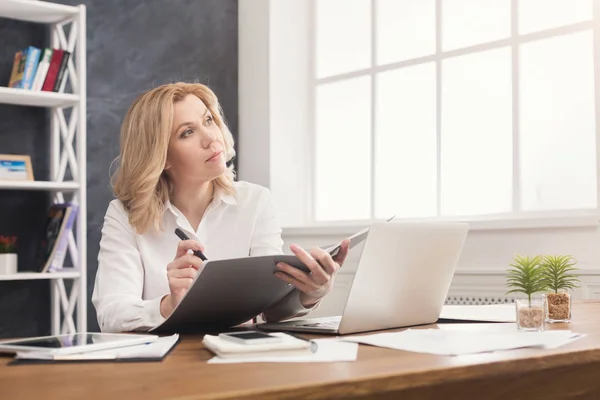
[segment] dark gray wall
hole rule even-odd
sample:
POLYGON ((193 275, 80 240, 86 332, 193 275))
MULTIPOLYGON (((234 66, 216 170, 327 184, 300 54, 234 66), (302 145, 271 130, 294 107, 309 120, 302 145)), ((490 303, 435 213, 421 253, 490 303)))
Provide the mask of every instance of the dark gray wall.
MULTIPOLYGON (((237 39, 237 0, 55 0, 54 2, 73 5, 84 3, 87 7, 87 75, 88 99, 87 103, 88 235, 88 302, 91 295, 96 269, 101 227, 106 207, 113 197, 109 184, 109 165, 118 154, 118 139, 120 123, 129 105, 138 94, 157 85, 180 80, 201 82, 210 85, 219 97, 232 132, 237 139, 237 66, 238 62, 237 39)), ((48 282, 0 282, 0 337, 40 335, 49 333, 49 297, 48 282)), ((0 153, 32 154, 36 179, 48 179, 48 150, 47 113, 44 109, 0 105, 0 153)), ((26 269, 32 261, 49 198, 46 193, 0 191, 0 235, 15 234, 20 237, 19 260, 20 268, 26 269)), ((39 47, 47 45, 47 34, 44 26, 0 19, 0 85, 7 85, 14 53, 30 44, 39 47)), ((98 328, 93 307, 89 302, 88 328, 93 331, 98 328)))

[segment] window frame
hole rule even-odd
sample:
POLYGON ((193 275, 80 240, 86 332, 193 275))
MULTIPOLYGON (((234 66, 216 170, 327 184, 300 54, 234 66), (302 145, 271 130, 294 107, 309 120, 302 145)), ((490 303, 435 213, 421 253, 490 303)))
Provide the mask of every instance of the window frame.
POLYGON ((309 83, 309 141, 310 151, 307 155, 309 168, 309 184, 308 225, 314 227, 338 226, 344 231, 376 221, 375 214, 375 156, 376 146, 375 123, 377 91, 376 78, 379 73, 431 62, 435 62, 436 80, 437 191, 436 217, 416 218, 409 220, 445 220, 469 222, 478 229, 491 229, 584 226, 597 226, 600 219, 600 37, 600 28, 593 23, 600 20, 600 5, 594 0, 592 20, 585 21, 523 34, 518 33, 518 0, 511 0, 510 37, 457 49, 442 51, 442 0, 435 0, 435 54, 378 66, 376 62, 377 58, 377 0, 371 0, 371 67, 359 70, 320 78, 316 75, 317 70, 316 13, 318 0, 310 0, 309 53, 308 65, 309 83), (588 30, 592 30, 594 59, 595 128, 596 136, 596 208, 585 209, 535 211, 523 211, 520 204, 521 192, 519 177, 520 172, 519 157, 519 120, 520 116, 519 93, 519 46, 534 41, 588 30), (441 121, 442 61, 449 58, 471 54, 506 47, 511 48, 512 80, 512 138, 513 144, 512 211, 507 213, 447 217, 441 215, 441 121), (316 92, 319 85, 341 81, 362 76, 371 76, 371 155, 370 220, 316 221, 315 216, 316 194, 315 188, 316 162, 316 92))

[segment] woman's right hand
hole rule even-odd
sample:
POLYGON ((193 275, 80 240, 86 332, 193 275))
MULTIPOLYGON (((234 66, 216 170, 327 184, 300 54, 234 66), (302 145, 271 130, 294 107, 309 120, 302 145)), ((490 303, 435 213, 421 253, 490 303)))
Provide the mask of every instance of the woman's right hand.
POLYGON ((189 250, 193 251, 197 250, 204 251, 204 246, 196 241, 188 240, 178 242, 176 255, 173 261, 167 265, 167 275, 169 284, 170 294, 166 296, 161 300, 160 309, 161 315, 166 318, 170 316, 182 299, 191 285, 195 277, 201 270, 204 262, 198 257, 188 252, 189 250))

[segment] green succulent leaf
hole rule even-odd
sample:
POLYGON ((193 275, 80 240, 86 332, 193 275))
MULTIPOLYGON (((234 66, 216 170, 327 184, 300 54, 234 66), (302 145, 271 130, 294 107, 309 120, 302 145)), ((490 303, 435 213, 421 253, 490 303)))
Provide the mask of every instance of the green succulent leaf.
POLYGON ((579 287, 579 276, 572 272, 579 270, 575 266, 576 263, 572 256, 568 255, 543 255, 542 263, 544 271, 544 277, 547 287, 555 292, 555 293, 562 289, 565 290, 573 289, 579 287))
POLYGON ((544 271, 543 260, 542 256, 535 256, 533 257, 516 255, 507 272, 507 285, 511 290, 506 293, 525 293, 531 302, 531 295, 538 292, 542 292, 546 290, 548 286, 547 278, 544 271))

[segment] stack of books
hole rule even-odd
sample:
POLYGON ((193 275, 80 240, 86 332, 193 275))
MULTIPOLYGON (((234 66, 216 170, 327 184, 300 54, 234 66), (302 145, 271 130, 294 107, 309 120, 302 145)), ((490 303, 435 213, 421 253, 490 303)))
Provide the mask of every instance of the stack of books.
POLYGON ((78 211, 78 205, 73 203, 56 203, 51 206, 47 215, 43 236, 38 249, 37 260, 37 268, 36 272, 53 272, 62 269, 67 251, 69 234, 71 234, 78 211))
POLYGON ((66 74, 67 66, 71 53, 65 50, 59 49, 46 48, 42 50, 33 46, 29 47, 15 53, 11 75, 9 80, 8 87, 25 89, 36 91, 63 92, 66 79, 66 74))

